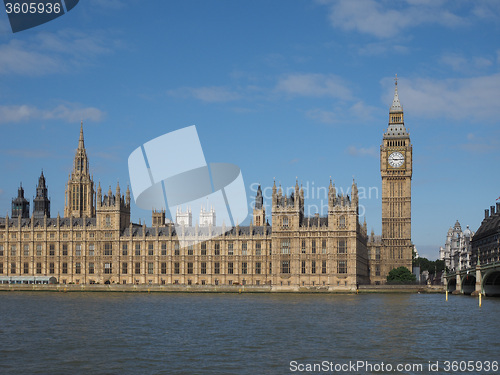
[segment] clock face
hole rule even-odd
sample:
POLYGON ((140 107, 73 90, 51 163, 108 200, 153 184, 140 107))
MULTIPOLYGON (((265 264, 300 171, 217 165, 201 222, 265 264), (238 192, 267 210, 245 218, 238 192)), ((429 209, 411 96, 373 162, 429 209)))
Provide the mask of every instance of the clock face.
POLYGON ((394 152, 390 154, 388 158, 388 161, 391 166, 395 168, 398 168, 402 166, 404 162, 404 155, 400 152, 394 152))

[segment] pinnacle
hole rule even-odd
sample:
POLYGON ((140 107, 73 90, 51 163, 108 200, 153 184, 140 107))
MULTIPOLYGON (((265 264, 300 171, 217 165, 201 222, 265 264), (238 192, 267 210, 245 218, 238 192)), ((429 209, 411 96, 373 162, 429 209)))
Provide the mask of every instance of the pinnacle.
POLYGON ((79 148, 81 149, 85 148, 84 143, 83 125, 83 120, 81 123, 81 126, 79 140, 79 148))
POLYGON ((395 84, 395 89, 393 101, 392 105, 390 109, 390 113, 400 112, 404 111, 403 110, 402 106, 399 100, 397 85, 397 75, 396 73, 395 84))

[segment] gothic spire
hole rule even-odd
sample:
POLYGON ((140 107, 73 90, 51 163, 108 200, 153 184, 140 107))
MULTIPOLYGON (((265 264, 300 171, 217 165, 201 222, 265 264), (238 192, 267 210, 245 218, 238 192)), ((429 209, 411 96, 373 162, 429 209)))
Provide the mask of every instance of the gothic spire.
POLYGON ((81 126, 79 140, 79 144, 78 148, 80 149, 84 149, 85 148, 84 143, 83 125, 83 119, 81 122, 81 126))
POLYGON ((404 117, 403 108, 400 102, 398 94, 398 79, 396 73, 395 82, 395 86, 394 97, 392 105, 389 111, 389 125, 386 132, 384 134, 384 138, 387 139, 406 138, 410 136, 406 129, 404 123, 404 117))
POLYGON ((403 109, 401 104, 399 100, 398 93, 398 86, 397 88, 398 80, 397 75, 396 73, 395 82, 395 89, 393 101, 392 105, 390 109, 390 113, 398 113, 403 112, 403 109))

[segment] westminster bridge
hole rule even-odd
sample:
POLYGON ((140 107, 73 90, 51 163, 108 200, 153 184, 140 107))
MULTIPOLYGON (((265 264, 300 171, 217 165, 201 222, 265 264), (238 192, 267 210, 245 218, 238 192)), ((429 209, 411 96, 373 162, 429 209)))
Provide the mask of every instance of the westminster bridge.
POLYGON ((487 264, 479 264, 475 267, 448 273, 445 276, 445 282, 446 290, 455 294, 469 294, 476 295, 480 293, 489 296, 500 296, 500 261, 487 264))

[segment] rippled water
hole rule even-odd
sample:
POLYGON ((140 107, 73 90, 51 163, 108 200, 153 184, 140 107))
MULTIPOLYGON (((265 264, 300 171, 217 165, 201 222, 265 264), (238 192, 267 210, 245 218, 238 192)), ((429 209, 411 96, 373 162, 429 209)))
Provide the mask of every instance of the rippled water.
MULTIPOLYGON (((406 294, 346 295, 268 294, 175 294, 0 292, 0 374, 269 374, 291 374, 290 361, 305 363, 364 361, 392 363, 418 363, 427 366, 429 361, 461 360, 500 360, 500 299, 484 299, 480 309, 477 298, 452 295, 446 303, 444 295, 406 294)), ((406 371, 401 373, 430 373, 406 371)))

